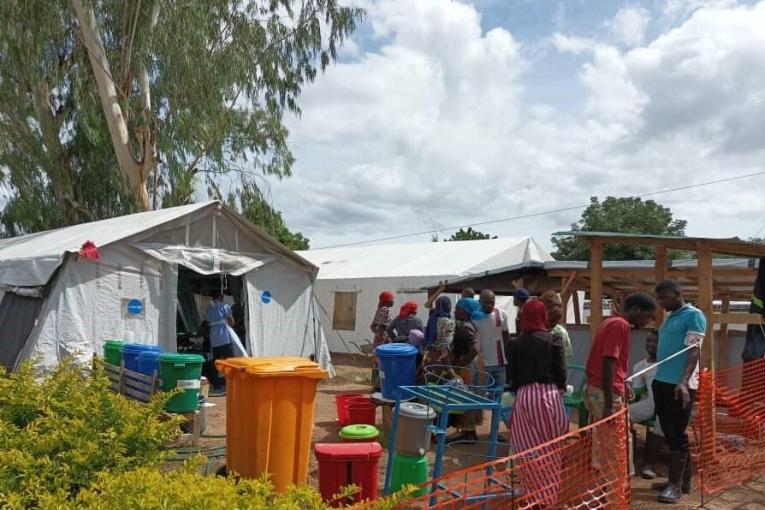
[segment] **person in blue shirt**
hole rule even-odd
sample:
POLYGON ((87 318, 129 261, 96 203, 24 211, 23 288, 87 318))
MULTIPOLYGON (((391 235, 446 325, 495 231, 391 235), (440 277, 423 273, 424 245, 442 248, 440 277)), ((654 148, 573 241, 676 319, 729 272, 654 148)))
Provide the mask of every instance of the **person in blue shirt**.
POLYGON ((697 308, 684 302, 679 282, 673 280, 665 280, 656 285, 656 298, 659 303, 668 313, 659 330, 659 340, 657 356, 658 363, 655 377, 652 386, 656 412, 671 453, 667 483, 654 483, 653 488, 661 491, 658 501, 666 503, 677 503, 682 497, 682 493, 690 493, 692 472, 687 429, 690 420, 692 404, 698 384, 698 364, 700 347, 705 335, 707 323, 705 315, 697 308), (673 358, 667 359, 685 349, 687 350, 673 358))
MULTIPOLYGON (((217 360, 236 356, 235 343, 234 337, 236 334, 233 329, 235 324, 231 307, 227 304, 223 302, 223 294, 217 291, 212 295, 213 299, 208 306, 205 316, 205 320, 209 325, 209 335, 212 351, 213 363, 217 360)), ((217 371, 214 371, 212 386, 210 393, 213 396, 220 396, 225 395, 225 378, 220 375, 217 371)))

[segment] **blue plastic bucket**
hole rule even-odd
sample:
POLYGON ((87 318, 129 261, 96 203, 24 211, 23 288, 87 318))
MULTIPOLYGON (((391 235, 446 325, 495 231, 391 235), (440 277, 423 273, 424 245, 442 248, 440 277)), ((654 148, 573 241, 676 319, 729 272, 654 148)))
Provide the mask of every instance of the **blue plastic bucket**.
POLYGON ((160 352, 160 348, 156 345, 136 344, 126 344, 121 348, 123 362, 126 369, 137 372, 140 372, 138 360, 139 355, 143 352, 160 352))
POLYGON ((380 345, 374 350, 379 362, 379 371, 380 375, 382 396, 387 399, 395 400, 398 396, 398 392, 397 388, 400 386, 413 386, 415 382, 416 360, 418 352, 417 348, 411 345, 403 343, 392 343, 380 345))
POLYGON ((161 354, 159 350, 143 351, 139 353, 137 359, 138 367, 138 371, 146 375, 152 376, 156 370, 159 374, 159 363, 158 359, 161 354))

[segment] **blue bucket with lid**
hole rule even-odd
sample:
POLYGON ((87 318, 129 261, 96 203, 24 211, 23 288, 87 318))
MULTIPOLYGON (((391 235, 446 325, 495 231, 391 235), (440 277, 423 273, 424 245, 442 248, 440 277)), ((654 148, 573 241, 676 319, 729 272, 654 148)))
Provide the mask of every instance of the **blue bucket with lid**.
POLYGON ((123 362, 126 369, 137 372, 140 372, 139 363, 139 355, 144 352, 153 352, 160 353, 160 347, 156 345, 138 344, 126 344, 121 349, 123 362))
POLYGON ((398 386, 413 386, 415 382, 416 362, 418 352, 417 348, 409 344, 401 343, 391 343, 378 346, 375 350, 375 355, 378 357, 382 396, 387 399, 393 400, 398 397, 398 386))
POLYGON ((139 353, 137 360, 139 372, 148 376, 152 376, 156 370, 159 374, 159 357, 161 353, 159 350, 147 350, 139 353))

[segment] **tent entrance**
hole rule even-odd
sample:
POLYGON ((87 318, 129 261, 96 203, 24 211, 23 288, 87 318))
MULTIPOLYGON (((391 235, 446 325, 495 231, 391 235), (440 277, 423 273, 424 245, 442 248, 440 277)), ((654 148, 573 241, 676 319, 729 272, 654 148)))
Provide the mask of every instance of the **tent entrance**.
POLYGON ((247 350, 249 350, 246 340, 247 336, 246 299, 246 287, 243 276, 233 276, 222 273, 205 275, 183 266, 179 266, 177 290, 177 310, 176 331, 177 351, 181 352, 201 354, 207 359, 210 353, 209 328, 205 321, 206 312, 213 296, 219 293, 223 293, 224 301, 231 306, 235 323, 234 329, 247 350))
POLYGON ((20 353, 24 347, 28 337, 37 320, 43 301, 42 296, 32 292, 22 293, 9 292, 5 292, 0 303, 0 331, 3 331, 3 340, 0 344, 0 365, 9 371, 13 370, 20 353))

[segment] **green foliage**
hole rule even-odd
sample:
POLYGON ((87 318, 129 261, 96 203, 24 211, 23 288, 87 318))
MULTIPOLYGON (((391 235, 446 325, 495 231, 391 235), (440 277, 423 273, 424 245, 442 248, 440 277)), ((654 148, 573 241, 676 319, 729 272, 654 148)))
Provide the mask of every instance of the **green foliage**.
MULTIPOLYGON (((166 445, 178 436, 179 419, 161 420, 160 415, 169 394, 159 396, 147 405, 128 400, 110 390, 108 380, 98 365, 89 376, 68 360, 50 374, 39 377, 29 363, 15 373, 7 374, 0 369, 0 509, 87 510, 109 510, 123 508, 135 510, 227 510, 240 509, 267 510, 330 510, 315 489, 308 487, 294 487, 283 493, 276 493, 265 477, 259 480, 237 480, 233 478, 207 477, 202 474, 203 456, 194 457, 176 470, 171 470, 166 462, 166 445)), ((390 497, 353 506, 355 510, 391 510, 413 491, 407 490, 390 497)), ((338 496, 345 496, 354 492, 355 488, 347 488, 338 496)))
MULTIPOLYGON (((52 496, 41 505, 42 510, 110 510, 118 508, 128 508, 132 510, 232 510, 237 509, 270 510, 330 510, 329 506, 323 502, 318 492, 308 487, 292 487, 283 493, 276 493, 267 479, 252 480, 215 477, 204 477, 199 475, 199 461, 191 461, 178 470, 164 472, 154 469, 140 469, 123 473, 104 473, 92 488, 81 492, 74 501, 52 496)), ((383 499, 355 507, 379 510, 392 509, 395 502, 403 499, 398 496, 394 498, 383 499)))
POLYGON ((177 420, 159 421, 166 398, 159 397, 147 405, 128 400, 110 391, 108 379, 99 368, 90 376, 86 376, 72 362, 64 362, 52 373, 38 380, 30 363, 13 374, 0 373, 0 501, 4 501, 12 508, 33 508, 51 494, 65 499, 75 495, 82 489, 90 486, 103 472, 122 472, 144 466, 158 468, 163 458, 163 447, 176 436, 179 424, 177 420))
MULTIPOLYGON (((607 197, 601 204, 597 197, 591 197, 591 203, 583 213, 581 219, 570 227, 574 231, 585 231, 684 236, 687 221, 674 219, 670 209, 652 200, 643 201, 640 197, 607 197)), ((588 244, 573 237, 553 237, 552 242, 556 249, 551 255, 557 260, 589 260, 590 252, 588 244)), ((637 260, 654 259, 655 253, 653 248, 644 246, 617 244, 604 245, 604 260, 637 260)), ((681 258, 688 254, 677 252, 669 252, 670 258, 681 258)))
MULTIPOLYGON (((337 0, 216 0, 165 2, 158 0, 83 0, 86 8, 92 6, 123 115, 136 164, 142 163, 142 144, 149 143, 159 163, 143 169, 152 200, 159 207, 192 202, 199 184, 235 183, 236 192, 260 175, 290 176, 294 164, 283 115, 300 113, 298 99, 302 89, 336 58, 338 49, 364 16, 362 9, 342 7, 337 0), (148 77, 149 107, 145 108, 141 77, 148 77), (223 180, 220 175, 235 171, 237 178, 223 180)), ((12 195, 0 219, 6 236, 125 214, 139 209, 136 197, 126 189, 109 132, 94 74, 71 0, 5 0, 0 3, 0 137, 0 165, 12 195)))
POLYGON ((237 197, 231 196, 228 201, 230 205, 241 212, 248 220, 264 229, 270 235, 285 246, 293 250, 309 250, 309 239, 304 237, 300 232, 292 233, 288 228, 280 212, 271 206, 259 188, 253 185, 245 185, 237 197))
POLYGON ((447 241, 465 241, 476 240, 497 239, 497 236, 492 236, 488 234, 475 230, 471 226, 466 229, 461 228, 450 237, 447 241))

